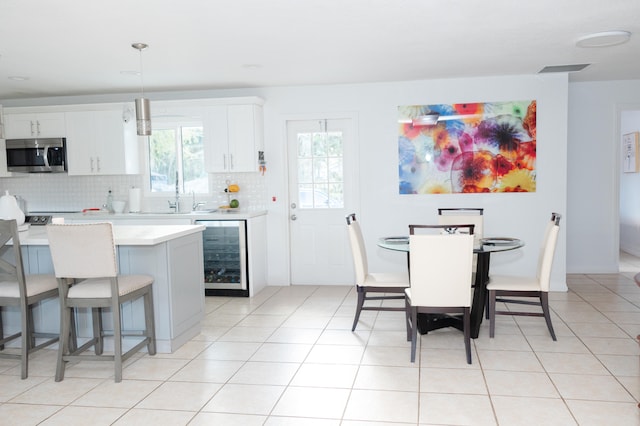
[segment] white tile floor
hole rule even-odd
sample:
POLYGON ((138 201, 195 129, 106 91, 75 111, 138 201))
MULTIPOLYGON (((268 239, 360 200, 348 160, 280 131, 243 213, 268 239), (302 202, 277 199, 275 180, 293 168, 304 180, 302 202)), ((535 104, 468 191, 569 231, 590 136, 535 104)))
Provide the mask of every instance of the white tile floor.
POLYGON ((270 287, 254 298, 207 298, 207 315, 203 331, 174 354, 140 355, 127 362, 122 383, 113 383, 111 364, 80 363, 69 367, 64 382, 54 383, 55 351, 47 350, 32 355, 29 379, 20 381, 18 361, 0 359, 0 424, 91 425, 360 425, 640 425, 640 374, 639 349, 636 337, 640 332, 640 290, 631 279, 640 268, 640 260, 625 256, 621 261, 621 274, 568 276, 569 292, 550 295, 558 342, 551 341, 543 319, 499 317, 495 339, 489 339, 486 320, 473 346, 473 365, 466 364, 461 333, 455 330, 443 330, 421 337, 420 356, 415 364, 409 363, 409 345, 406 341, 402 312, 364 312, 356 333, 350 331, 356 295, 350 287, 270 287))

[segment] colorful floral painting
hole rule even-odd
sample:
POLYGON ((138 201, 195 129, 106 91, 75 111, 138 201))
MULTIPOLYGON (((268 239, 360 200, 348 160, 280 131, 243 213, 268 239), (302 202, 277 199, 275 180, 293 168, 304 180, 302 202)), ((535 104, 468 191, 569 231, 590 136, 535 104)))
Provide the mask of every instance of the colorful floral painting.
POLYGON ((536 100, 484 103, 423 105, 398 107, 399 115, 399 194, 485 193, 494 192, 536 192, 536 100), (424 117, 431 117, 435 124, 427 124, 424 117))

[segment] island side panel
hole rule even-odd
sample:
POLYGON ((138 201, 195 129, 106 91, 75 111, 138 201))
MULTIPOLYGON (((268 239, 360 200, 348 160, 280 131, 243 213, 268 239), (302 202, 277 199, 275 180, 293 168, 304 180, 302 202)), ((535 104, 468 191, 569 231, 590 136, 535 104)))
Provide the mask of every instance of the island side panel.
MULTIPOLYGON (((120 272, 128 274, 146 274, 154 277, 153 291, 157 349, 161 353, 171 353, 200 332, 202 320, 204 316, 204 272, 202 268, 202 233, 197 233, 152 246, 118 246, 120 272)), ((141 312, 142 308, 135 303, 130 307, 125 307, 131 309, 129 317, 133 316, 133 311, 141 312)), ((135 315, 137 321, 143 321, 143 316, 135 315)))

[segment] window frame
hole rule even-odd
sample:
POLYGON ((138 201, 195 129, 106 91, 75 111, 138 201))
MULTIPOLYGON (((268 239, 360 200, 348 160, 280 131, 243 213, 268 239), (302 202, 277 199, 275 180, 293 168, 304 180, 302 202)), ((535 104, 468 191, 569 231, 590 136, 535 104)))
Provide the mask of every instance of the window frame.
MULTIPOLYGON (((150 150, 151 136, 145 137, 144 150, 144 162, 143 187, 143 192, 146 197, 159 198, 164 198, 175 195, 175 185, 172 183, 172 191, 152 192, 151 187, 150 150)), ((177 134, 181 134, 182 127, 201 127, 204 135, 204 124, 203 120, 193 118, 189 119, 153 120, 152 125, 152 131, 173 129, 177 134)), ((191 193, 184 192, 183 152, 182 141, 178 142, 177 139, 174 146, 176 151, 176 161, 178 173, 178 179, 180 183, 180 195, 190 195, 191 193)), ((204 169, 207 175, 207 188, 206 192, 195 192, 195 195, 208 195, 211 190, 211 182, 209 178, 209 174, 206 170, 206 147, 202 146, 205 151, 203 160, 204 162, 204 169)), ((203 145, 205 145, 204 138, 203 145)))

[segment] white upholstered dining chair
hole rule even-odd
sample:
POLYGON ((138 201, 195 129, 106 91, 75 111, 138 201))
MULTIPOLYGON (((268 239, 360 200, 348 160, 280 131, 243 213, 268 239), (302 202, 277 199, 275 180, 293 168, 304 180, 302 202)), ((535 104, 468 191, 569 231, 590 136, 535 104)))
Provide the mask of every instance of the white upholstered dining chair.
POLYGON ((557 341, 551 320, 548 301, 548 295, 550 284, 550 277, 559 230, 561 215, 557 213, 552 213, 551 219, 547 224, 543 238, 543 242, 539 254, 536 276, 490 275, 490 280, 487 286, 489 299, 490 337, 494 337, 496 315, 539 316, 544 317, 550 334, 553 340, 557 341), (505 310, 496 311, 496 302, 501 302, 507 304, 520 304, 540 306, 541 312, 505 310), (536 298, 539 300, 531 300, 526 298, 536 298))
POLYGON ((398 299, 404 299, 403 293, 405 288, 409 286, 409 281, 408 274, 404 273, 391 273, 369 272, 366 250, 361 229, 354 213, 350 213, 346 218, 350 243, 355 271, 355 281, 357 296, 357 300, 356 311, 352 327, 352 331, 354 331, 358 323, 360 317, 361 311, 366 310, 389 311, 404 311, 405 307, 399 307, 380 305, 369 305, 365 306, 365 302, 370 301, 380 301, 398 299), (369 296, 368 293, 374 293, 378 296, 369 296))
POLYGON ((418 332, 418 314, 462 314, 464 339, 467 363, 471 364, 470 331, 470 310, 472 302, 472 290, 471 285, 473 250, 473 225, 464 226, 469 231, 453 234, 439 232, 447 225, 410 225, 410 288, 405 289, 406 303, 407 338, 411 341, 411 362, 415 361, 418 332), (419 229, 440 231, 434 234, 417 234, 419 229))
POLYGON ((117 257, 113 231, 111 223, 93 223, 89 224, 54 224, 46 226, 55 273, 58 280, 61 310, 61 335, 55 381, 63 381, 66 362, 73 360, 114 361, 115 381, 119 383, 122 379, 122 366, 123 362, 146 345, 149 354, 154 355, 156 351, 153 301, 152 294, 153 277, 145 275, 122 275, 118 273, 117 257), (71 311, 75 308, 90 308, 92 312, 93 337, 75 350, 69 342, 71 311), (145 330, 135 333, 123 333, 121 322, 121 305, 125 302, 143 297, 145 330), (110 309, 113 328, 114 355, 103 355, 105 331, 102 325, 102 312, 106 309, 110 309), (139 342, 125 352, 123 348, 123 336, 133 335, 138 337, 139 342), (81 354, 93 346, 96 355, 81 354))
POLYGON ((37 274, 29 275, 24 273, 21 248, 16 220, 0 220, 0 249, 1 253, 0 262, 0 330, 0 357, 5 358, 21 359, 21 378, 25 380, 28 376, 28 362, 29 354, 57 342, 59 335, 55 333, 44 333, 35 331, 34 308, 43 301, 58 297, 58 286, 55 276, 51 275, 37 274), (3 328, 2 313, 4 307, 15 307, 20 313, 20 331, 5 337, 3 328), (20 338, 21 348, 18 354, 5 351, 5 344, 20 338), (37 339, 47 339, 38 343, 37 339))

